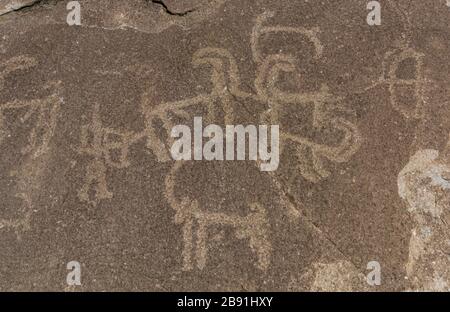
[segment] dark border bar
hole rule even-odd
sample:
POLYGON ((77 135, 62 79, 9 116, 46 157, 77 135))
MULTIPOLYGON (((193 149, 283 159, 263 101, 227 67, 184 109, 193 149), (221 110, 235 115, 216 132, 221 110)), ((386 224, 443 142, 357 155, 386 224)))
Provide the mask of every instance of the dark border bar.
POLYGON ((375 310, 382 312, 387 308, 400 305, 402 310, 409 308, 428 310, 437 306, 442 306, 446 310, 450 304, 450 293, 441 294, 433 293, 217 293, 213 292, 201 293, 194 293, 1 293, 0 298, 2 305, 6 304, 17 307, 36 308, 40 307, 51 308, 56 308, 61 311, 90 308, 102 308, 127 309, 139 306, 151 312, 155 307, 170 311, 238 311, 242 310, 257 311, 270 311, 279 309, 297 311, 301 311, 308 306, 317 309, 355 308, 360 311, 375 310))

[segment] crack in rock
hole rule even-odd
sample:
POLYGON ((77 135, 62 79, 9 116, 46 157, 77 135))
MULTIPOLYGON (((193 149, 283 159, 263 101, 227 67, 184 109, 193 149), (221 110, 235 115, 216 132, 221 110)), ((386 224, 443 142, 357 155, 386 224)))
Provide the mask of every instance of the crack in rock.
POLYGON ((192 9, 182 12, 175 12, 171 10, 170 9, 162 0, 151 0, 151 3, 156 4, 162 7, 167 14, 174 16, 180 16, 180 17, 188 15, 188 14, 196 11, 196 9, 192 9))

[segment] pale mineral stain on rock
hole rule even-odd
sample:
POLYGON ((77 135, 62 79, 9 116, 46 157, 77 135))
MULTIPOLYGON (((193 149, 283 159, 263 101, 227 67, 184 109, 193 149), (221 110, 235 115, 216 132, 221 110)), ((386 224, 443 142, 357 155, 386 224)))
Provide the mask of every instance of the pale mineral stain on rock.
POLYGON ((291 279, 287 289, 289 291, 303 291, 326 292, 340 292, 361 291, 365 291, 369 290, 365 275, 358 271, 354 264, 346 260, 339 260, 339 261, 327 263, 318 262, 313 264, 311 268, 305 273, 298 278, 291 279))
POLYGON ((419 150, 410 160, 400 173, 398 179, 399 195, 407 202, 409 211, 415 221, 415 225, 412 230, 409 248, 409 258, 406 264, 406 276, 411 284, 411 290, 444 291, 450 291, 449 285, 450 279, 450 240, 448 219, 450 212, 450 183, 448 179, 450 171, 450 160, 440 156, 439 150, 419 150))
POLYGON ((337 261, 339 262, 325 264, 323 263, 317 263, 313 265, 315 277, 310 290, 313 291, 352 291, 363 290, 366 288, 365 281, 365 276, 357 270, 353 264, 348 261, 337 261))

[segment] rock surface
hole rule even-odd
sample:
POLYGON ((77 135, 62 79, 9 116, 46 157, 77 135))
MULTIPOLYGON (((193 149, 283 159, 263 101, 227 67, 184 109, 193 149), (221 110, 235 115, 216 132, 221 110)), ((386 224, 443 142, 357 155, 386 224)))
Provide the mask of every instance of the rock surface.
POLYGON ((367 1, 210 0, 162 1, 80 0, 81 25, 67 25, 67 0, 0 0, 0 291, 285 291, 450 290, 450 83, 450 9, 444 0, 382 1, 380 26, 367 25, 367 1), (205 124, 278 124, 280 128, 280 164, 275 172, 262 172, 254 161, 174 161, 170 156, 170 129, 177 124, 192 125, 194 116, 203 116, 205 124), (68 262, 77 260, 81 265, 81 286, 67 286, 68 262), (366 281, 370 261, 380 263, 382 284, 371 287, 366 281))

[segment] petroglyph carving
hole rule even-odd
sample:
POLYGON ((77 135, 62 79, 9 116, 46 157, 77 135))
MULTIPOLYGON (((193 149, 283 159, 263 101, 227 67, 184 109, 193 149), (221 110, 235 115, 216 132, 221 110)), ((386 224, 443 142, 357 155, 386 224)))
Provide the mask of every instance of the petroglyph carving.
POLYGON ((389 0, 388 2, 398 14, 403 22, 405 31, 400 41, 395 45, 399 46, 393 50, 386 53, 382 64, 382 73, 378 80, 363 90, 366 91, 381 85, 387 85, 389 93, 389 99, 391 106, 406 118, 419 119, 423 117, 423 108, 425 101, 425 81, 423 69, 424 65, 423 60, 424 54, 417 51, 411 47, 412 25, 408 15, 400 8, 398 3, 389 0), (409 61, 413 61, 413 77, 399 77, 399 70, 409 61), (414 99, 411 101, 414 105, 407 103, 401 103, 401 99, 405 93, 414 95, 414 99), (403 94, 399 93, 403 88, 403 94))
POLYGON ((387 85, 389 94, 389 100, 392 107, 406 118, 419 119, 423 118, 423 109, 425 102, 425 86, 426 82, 423 71, 424 66, 423 61, 424 54, 416 51, 408 46, 403 45, 398 48, 387 52, 382 63, 382 74, 380 78, 365 89, 364 92, 379 86, 387 85), (414 77, 403 78, 398 76, 398 72, 407 61, 413 61, 414 77), (408 103, 402 103, 401 99, 406 94, 411 95, 415 98, 410 101, 414 104, 408 103), (403 94, 399 93, 403 88, 403 94))
MULTIPOLYGON (((44 89, 49 89, 54 93, 46 97, 40 99, 24 100, 16 100, 0 104, 0 145, 7 138, 14 137, 14 133, 8 130, 7 120, 5 118, 5 113, 11 111, 19 112, 19 123, 30 126, 30 131, 28 137, 28 145, 22 149, 22 153, 26 157, 26 161, 22 164, 18 170, 12 170, 10 174, 16 177, 16 197, 21 198, 24 204, 19 218, 13 219, 0 219, 0 229, 11 229, 15 231, 17 236, 20 237, 20 232, 25 231, 29 229, 31 220, 33 203, 33 189, 37 187, 39 180, 43 173, 45 159, 47 158, 50 141, 53 137, 62 100, 58 94, 60 82, 51 82, 45 85, 44 89)), ((4 84, 6 76, 11 73, 20 70, 25 70, 33 67, 37 65, 36 59, 26 56, 18 56, 10 59, 0 65, 0 91, 4 88, 4 84)))
POLYGON ((170 148, 168 143, 163 142, 158 135, 155 129, 158 121, 162 122, 164 130, 169 134, 175 123, 171 121, 171 116, 185 117, 187 120, 189 117, 188 113, 183 109, 199 105, 207 105, 213 98, 207 95, 201 95, 193 99, 183 100, 177 102, 165 103, 154 108, 151 108, 149 97, 146 93, 142 100, 142 110, 145 116, 146 128, 144 131, 147 137, 147 146, 154 154, 159 162, 165 162, 171 160, 169 152, 170 148))
POLYGON ((368 90, 380 85, 387 84, 389 92, 389 97, 392 107, 400 113, 406 118, 420 119, 423 115, 424 95, 424 91, 425 81, 423 73, 423 60, 424 54, 420 53, 409 47, 404 46, 392 51, 388 51, 385 55, 382 65, 382 69, 383 73, 377 82, 365 89, 368 90), (414 61, 414 78, 398 78, 398 72, 404 62, 410 60, 414 61), (407 89, 409 94, 414 94, 415 105, 406 105, 401 103, 400 98, 401 96, 397 93, 402 87, 407 89))
MULTIPOLYGON (((35 117, 34 126, 31 130, 29 137, 29 145, 23 149, 23 153, 28 153, 32 152, 35 158, 40 156, 47 151, 49 142, 54 132, 57 122, 57 118, 60 107, 61 99, 55 93, 45 98, 30 100, 15 100, 11 102, 0 104, 0 143, 4 140, 5 136, 12 136, 6 129, 4 117, 4 112, 11 110, 19 110, 24 112, 20 119, 21 123, 33 122, 33 117, 35 117)), ((15 71, 28 69, 36 65, 36 61, 32 58, 25 56, 18 56, 7 61, 0 65, 1 70, 0 79, 0 90, 3 89, 5 77, 9 74, 15 71)), ((46 89, 57 90, 59 87, 59 82, 52 82, 45 86, 46 89)))
POLYGON ((406 265, 406 272, 411 284, 412 290, 447 291, 450 290, 450 260, 449 256, 450 246, 449 226, 450 214, 450 163, 447 152, 441 154, 436 150, 419 150, 410 160, 398 177, 398 187, 400 197, 405 200, 408 205, 408 210, 414 218, 415 222, 410 241, 408 261, 406 265))
POLYGON ((405 49, 400 51, 390 52, 387 53, 385 61, 383 63, 383 72, 388 75, 386 81, 389 86, 390 97, 392 106, 406 117, 409 118, 422 118, 422 108, 424 101, 424 90, 423 67, 423 59, 424 54, 416 52, 416 51, 410 48, 405 49), (395 88, 400 85, 401 86, 409 86, 415 95, 417 101, 415 107, 411 110, 403 107, 399 102, 398 96, 395 93, 395 88), (396 75, 401 63, 409 59, 413 59, 415 62, 416 77, 413 79, 399 79, 396 75), (392 63, 388 71, 386 67, 386 60, 392 57, 392 63))
MULTIPOLYGON (((263 120, 269 119, 272 124, 281 124, 279 115, 287 105, 313 105, 312 121, 312 125, 317 128, 328 127, 342 134, 342 141, 336 146, 330 146, 316 143, 311 140, 289 132, 285 130, 281 129, 281 149, 282 151, 286 141, 296 144, 296 149, 298 156, 298 167, 304 178, 311 182, 317 182, 329 176, 330 172, 325 168, 325 159, 333 162, 340 163, 347 162, 356 153, 360 146, 361 141, 359 132, 356 126, 352 123, 341 117, 333 116, 332 110, 335 108, 340 109, 338 105, 341 99, 330 94, 326 85, 323 85, 320 91, 309 93, 287 93, 279 90, 273 85, 274 78, 268 78, 269 86, 264 88, 257 83, 257 90, 263 97, 267 97, 267 91, 272 95, 266 99, 269 103, 270 109, 263 115, 263 120)), ((292 63, 288 62, 283 68, 290 72, 292 63)), ((277 69, 282 68, 280 62, 277 69)), ((272 56, 277 59, 281 56, 272 56)))
POLYGON ((128 158, 130 147, 136 142, 143 137, 143 133, 136 133, 128 131, 121 131, 103 126, 99 110, 99 104, 95 104, 92 114, 92 119, 90 124, 82 126, 80 138, 80 145, 77 149, 78 154, 86 155, 92 158, 86 168, 86 172, 85 181, 78 193, 79 199, 96 206, 99 201, 103 199, 111 199, 113 195, 108 189, 106 180, 107 168, 110 167, 119 169, 126 168, 130 165, 128 158), (113 158, 113 152, 118 152, 117 160, 113 158), (94 192, 93 199, 90 194, 92 187, 94 192))
MULTIPOLYGON (((24 101, 15 100, 1 105, 0 110, 0 127, 5 123, 3 119, 3 112, 9 110, 27 109, 27 113, 19 120, 24 124, 32 119, 34 113, 37 116, 35 125, 32 129, 29 136, 29 142, 28 146, 24 147, 22 151, 25 154, 31 152, 35 158, 45 153, 48 149, 49 142, 53 135, 57 122, 57 117, 60 107, 61 99, 54 95, 53 95, 43 99, 24 101)), ((5 130, 1 130, 0 134, 9 135, 5 130)), ((0 143, 2 141, 0 137, 0 143)))
POLYGON ((262 270, 267 270, 270 264, 271 246, 268 236, 269 226, 264 208, 257 204, 250 204, 250 213, 246 216, 235 216, 222 213, 209 212, 201 210, 197 201, 186 198, 182 200, 178 200, 175 194, 176 174, 183 165, 181 162, 177 162, 166 179, 166 195, 172 207, 176 210, 175 221, 176 224, 183 224, 183 241, 184 243, 182 255, 183 259, 183 270, 192 270, 195 266, 201 270, 205 267, 208 252, 207 235, 208 228, 213 227, 230 227, 235 229, 236 238, 241 239, 248 239, 250 248, 257 256, 257 267, 262 270))
MULTIPOLYGON (((294 72, 297 68, 295 60, 291 55, 281 54, 263 56, 259 47, 259 37, 264 34, 286 32, 303 36, 313 45, 316 59, 321 58, 323 47, 318 37, 319 28, 307 29, 301 28, 263 25, 272 14, 268 13, 258 17, 250 39, 254 61, 258 67, 254 83, 256 93, 242 91, 238 68, 234 57, 229 51, 219 48, 205 48, 196 52, 193 57, 193 67, 208 66, 211 72, 212 91, 207 94, 201 94, 191 98, 157 105, 153 107, 149 95, 145 96, 142 102, 142 109, 146 118, 146 135, 148 139, 147 145, 154 153, 159 161, 169 161, 168 147, 155 131, 158 122, 162 123, 164 129, 169 134, 174 124, 174 118, 190 120, 190 111, 194 108, 202 108, 207 110, 208 114, 205 120, 213 121, 220 117, 222 111, 225 124, 233 124, 235 113, 245 101, 256 102, 264 111, 260 119, 280 126, 283 130, 283 123, 279 115, 285 106, 292 105, 302 107, 313 106, 313 127, 330 128, 341 134, 342 141, 335 146, 320 144, 284 130, 281 135, 282 139, 295 146, 299 155, 299 171, 308 181, 316 182, 331 175, 326 166, 326 161, 341 163, 348 161, 359 148, 360 138, 357 127, 345 118, 334 116, 334 110, 339 109, 340 99, 336 99, 329 91, 326 85, 316 92, 292 93, 276 88, 281 72, 294 72)), ((184 166, 184 162, 177 162, 166 180, 166 195, 171 206, 176 212, 176 224, 183 224, 183 268, 190 271, 195 265, 199 270, 205 266, 207 251, 205 234, 208 227, 228 226, 234 227, 241 237, 250 237, 250 245, 258 254, 258 267, 264 270, 268 268, 271 248, 267 235, 265 213, 256 202, 252 207, 257 210, 244 217, 231 216, 223 213, 208 213, 201 209, 198 202, 192 199, 177 200, 175 193, 175 178, 178 171, 184 166), (198 228, 194 236, 194 222, 198 228), (193 237, 198 237, 195 245, 193 237)), ((299 217, 300 213, 290 202, 275 175, 270 174, 288 216, 295 218, 299 217)))
POLYGON ((15 197, 20 199, 22 203, 17 213, 19 217, 7 219, 0 219, 0 229, 6 229, 13 230, 20 241, 22 232, 28 231, 31 227, 31 223, 32 215, 36 205, 32 203, 36 195, 35 194, 41 184, 41 180, 45 173, 46 164, 48 160, 50 153, 44 153, 40 158, 35 158, 29 155, 27 161, 16 170, 11 171, 10 175, 16 179, 13 191, 15 197))
MULTIPOLYGON (((281 72, 292 72, 296 70, 295 60, 292 56, 282 54, 270 55, 263 58, 258 49, 258 36, 265 33, 285 31, 302 34, 314 45, 317 57, 321 56, 323 48, 317 36, 318 29, 308 30, 300 28, 284 27, 262 27, 263 22, 272 15, 268 13, 258 18, 251 39, 253 51, 253 57, 259 66, 255 80, 256 94, 246 92, 241 90, 238 69, 234 57, 226 50, 218 48, 208 48, 202 49, 195 53, 193 60, 193 66, 208 65, 212 68, 211 77, 213 88, 210 94, 202 94, 190 99, 161 104, 154 108, 150 108, 149 102, 143 105, 143 110, 149 123, 148 129, 152 129, 152 123, 159 118, 169 134, 173 125, 170 121, 170 115, 188 119, 189 115, 187 109, 193 106, 205 106, 208 110, 208 119, 212 120, 217 117, 219 108, 223 109, 226 124, 231 124, 234 118, 234 112, 237 108, 236 99, 251 99, 260 103, 269 109, 262 115, 262 120, 283 126, 279 117, 282 110, 288 105, 312 105, 314 109, 312 118, 314 127, 330 127, 343 135, 343 140, 336 146, 329 146, 316 143, 306 138, 282 130, 282 138, 298 146, 300 172, 308 181, 316 182, 330 174, 325 167, 325 159, 334 162, 347 162, 360 146, 360 136, 357 127, 349 121, 342 118, 333 116, 333 109, 338 107, 341 99, 336 99, 328 90, 327 86, 323 85, 319 91, 304 93, 291 93, 280 90, 276 86, 281 72), (310 161, 305 162, 304 158, 310 150, 310 161), (332 105, 336 106, 329 109, 332 105)), ((164 144, 156 135, 153 130, 148 130, 150 140, 148 144, 155 153, 159 160, 167 161, 169 157, 164 144)))
POLYGON ((35 59, 24 55, 20 56, 17 56, 10 59, 0 64, 0 90, 2 90, 4 86, 4 81, 6 76, 14 71, 28 69, 36 65, 37 64, 35 59))
POLYGON ((253 58, 256 63, 261 63, 263 59, 260 52, 259 45, 259 40, 262 35, 266 34, 289 33, 301 35, 307 39, 314 45, 315 53, 315 58, 320 58, 322 55, 323 47, 318 37, 318 34, 321 30, 317 27, 310 29, 299 27, 275 26, 264 26, 263 24, 270 18, 274 17, 274 12, 267 12, 257 17, 255 25, 252 32, 251 39, 251 46, 252 50, 253 58))
POLYGON ((268 55, 263 59, 258 51, 258 39, 261 34, 283 32, 294 33, 303 35, 313 44, 315 51, 315 58, 321 58, 323 47, 318 37, 319 29, 315 28, 311 30, 301 28, 283 27, 278 26, 272 27, 263 27, 263 23, 274 14, 268 13, 258 18, 252 35, 252 44, 253 58, 259 65, 258 75, 255 80, 255 86, 259 98, 266 102, 270 108, 262 115, 262 120, 275 124, 280 124, 281 132, 281 151, 286 141, 295 144, 298 156, 298 167, 302 176, 311 182, 317 182, 329 176, 330 172, 325 168, 325 159, 334 162, 340 163, 349 161, 360 147, 360 135, 356 126, 343 118, 334 116, 330 106, 334 105, 333 109, 340 109, 339 104, 342 100, 330 94, 327 85, 322 85, 321 89, 315 92, 291 93, 280 90, 276 85, 282 71, 287 73, 296 71, 296 61, 291 55, 281 54, 268 55), (285 130, 280 119, 281 112, 289 105, 304 107, 309 105, 313 106, 312 125, 317 128, 329 127, 344 135, 342 141, 336 146, 329 146, 316 143, 306 138, 296 135, 285 130))

